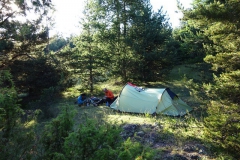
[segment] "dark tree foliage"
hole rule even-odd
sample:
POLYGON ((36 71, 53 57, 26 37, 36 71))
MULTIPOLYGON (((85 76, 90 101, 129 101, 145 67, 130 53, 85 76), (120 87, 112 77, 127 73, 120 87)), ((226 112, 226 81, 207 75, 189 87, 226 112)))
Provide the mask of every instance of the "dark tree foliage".
POLYGON ((133 80, 148 81, 153 81, 158 79, 158 77, 162 75, 163 71, 172 64, 168 63, 171 56, 171 54, 164 51, 170 38, 171 40, 171 29, 165 16, 160 9, 158 13, 153 13, 149 1, 143 0, 137 0, 131 1, 125 0, 111 1, 105 0, 99 1, 93 0, 88 2, 90 5, 91 16, 88 17, 92 24, 90 33, 95 32, 97 42, 101 49, 102 55, 109 55, 106 58, 105 63, 109 64, 107 70, 112 75, 121 77, 123 81, 133 80))
MULTIPOLYGON (((13 1, 3 0, 0 3, 1 8, 0 17, 0 57, 1 55, 0 64, 0 69, 10 69, 11 73, 13 76, 18 93, 24 93, 29 96, 24 99, 23 104, 26 104, 24 100, 30 101, 36 98, 40 95, 43 90, 49 87, 54 87, 60 83, 65 72, 63 67, 62 68, 52 54, 47 54, 52 47, 50 44, 47 48, 46 46, 49 39, 49 34, 48 32, 51 19, 48 15, 48 11, 52 9, 52 5, 50 0, 36 0, 32 1, 28 0, 24 1, 20 0, 13 1)), ((62 41, 54 48, 58 48, 63 46, 65 42, 61 39, 58 39, 62 41)))
POLYGON ((0 128, 3 133, 3 137, 8 138, 11 136, 12 132, 12 128, 16 125, 16 121, 21 110, 19 107, 20 106, 16 103, 18 102, 17 95, 14 84, 12 79, 12 75, 8 72, 10 71, 2 70, 4 71, 0 71, 0 85, 1 89, 0 94, 0 128))
POLYGON ((173 33, 173 37, 179 44, 178 48, 178 52, 177 56, 179 61, 183 63, 192 63, 203 62, 204 57, 206 56, 203 44, 208 42, 208 41, 207 37, 204 36, 202 31, 199 29, 194 28, 193 26, 189 26, 187 23, 179 28, 175 29, 173 33))
POLYGON ((61 76, 65 73, 62 70, 58 69, 47 61, 47 58, 39 58, 37 59, 36 59, 25 61, 16 60, 9 66, 13 75, 15 75, 13 78, 16 83, 15 83, 18 87, 18 91, 21 93, 27 93, 30 95, 24 98, 23 99, 22 104, 25 104, 24 105, 32 100, 34 100, 38 99, 44 89, 51 87, 57 86, 61 80, 61 76))
POLYGON ((0 45, 1 43, 0 52, 1 60, 0 64, 0 68, 7 67, 9 63, 16 59, 23 58, 28 58, 33 56, 30 52, 34 52, 34 54, 39 54, 38 52, 40 48, 36 46, 46 42, 48 37, 48 30, 47 26, 42 25, 42 21, 46 18, 48 11, 51 7, 51 2, 44 0, 26 1, 18 0, 14 1, 6 0, 1 0, 0 3, 1 8, 0 17, 0 45), (30 14, 36 14, 36 19, 32 20, 25 18, 30 14))
POLYGON ((97 18, 102 14, 98 12, 97 2, 91 1, 87 1, 84 12, 84 16, 81 20, 82 30, 81 35, 72 39, 72 41, 75 47, 71 49, 72 48, 66 48, 65 53, 70 53, 69 56, 71 60, 69 61, 68 66, 73 69, 73 72, 75 79, 78 79, 82 86, 84 91, 86 89, 93 93, 94 89, 94 84, 100 81, 105 80, 107 69, 109 65, 108 62, 110 62, 109 57, 112 55, 107 54, 106 51, 103 40, 100 33, 100 32, 105 30, 104 24, 101 24, 97 18))
POLYGON ((1 70, 0 73, 0 129, 0 159, 30 159, 33 157, 34 147, 34 136, 33 132, 30 127, 26 128, 21 122, 21 116, 25 116, 23 110, 20 108, 19 101, 13 80, 13 78, 9 71, 5 70, 1 70))
POLYGON ((56 52, 60 50, 64 47, 69 43, 68 40, 62 37, 58 36, 55 37, 50 41, 49 46, 48 44, 44 50, 46 54, 47 53, 51 51, 56 52))
POLYGON ((196 4, 194 11, 185 12, 185 16, 189 23, 197 28, 199 28, 210 41, 204 45, 207 55, 205 61, 212 64, 214 70, 221 74, 220 76, 215 78, 216 84, 219 86, 215 88, 216 93, 223 99, 227 99, 235 103, 239 104, 240 92, 234 92, 229 88, 234 88, 234 90, 240 90, 238 81, 239 77, 239 71, 240 67, 239 62, 239 52, 240 48, 239 41, 239 35, 238 28, 240 24, 237 17, 240 11, 240 4, 236 1, 227 1, 224 3, 219 2, 221 1, 216 1, 212 3, 200 4, 196 4), (228 91, 231 96, 225 96, 228 91), (224 85, 218 85, 220 81, 224 85), (232 82, 238 82, 236 83, 230 83, 232 82))
POLYGON ((126 44, 132 48, 133 53, 136 58, 133 67, 128 69, 134 74, 130 75, 132 79, 143 81, 154 81, 161 77, 164 73, 164 70, 171 67, 173 61, 170 59, 174 53, 175 48, 168 48, 171 40, 171 34, 172 30, 169 25, 166 18, 161 9, 157 13, 153 13, 150 6, 146 5, 141 7, 143 8, 137 10, 134 5, 132 6, 131 15, 131 22, 130 20, 131 25, 129 28, 128 34, 126 40, 126 44))

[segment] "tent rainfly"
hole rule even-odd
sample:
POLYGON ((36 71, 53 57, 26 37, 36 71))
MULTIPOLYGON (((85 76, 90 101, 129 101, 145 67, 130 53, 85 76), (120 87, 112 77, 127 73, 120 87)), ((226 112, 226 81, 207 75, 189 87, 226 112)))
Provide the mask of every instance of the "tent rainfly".
POLYGON ((116 110, 124 112, 144 113, 155 114, 161 114, 175 116, 181 116, 192 110, 193 109, 184 102, 174 93, 168 88, 146 88, 144 89, 130 83, 127 83, 123 88, 117 99, 110 105, 110 107, 116 110))

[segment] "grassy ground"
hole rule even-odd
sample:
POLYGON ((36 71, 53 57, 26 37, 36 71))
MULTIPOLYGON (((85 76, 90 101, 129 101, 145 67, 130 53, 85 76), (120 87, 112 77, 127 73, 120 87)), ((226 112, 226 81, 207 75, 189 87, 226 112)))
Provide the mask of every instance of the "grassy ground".
MULTIPOLYGON (((93 107, 95 106, 83 107, 79 107, 74 104, 75 99, 79 94, 77 85, 62 94, 66 97, 59 104, 59 106, 65 106, 67 105, 76 107, 77 113, 75 119, 75 128, 81 123, 84 123, 86 117, 95 119, 105 123, 116 123, 122 126, 126 124, 136 124, 141 126, 137 131, 152 132, 154 130, 143 128, 144 125, 149 125, 154 126, 157 124, 160 129, 154 131, 159 136, 156 144, 150 146, 157 151, 160 157, 165 157, 165 159, 178 159, 180 156, 180 159, 224 159, 224 155, 215 155, 211 147, 215 144, 209 144, 202 133, 204 132, 203 121, 205 114, 206 104, 208 103, 209 99, 205 96, 204 91, 201 87, 202 83, 208 83, 212 78, 207 66, 202 64, 197 65, 186 65, 176 66, 171 72, 168 78, 157 82, 151 82, 142 85, 145 87, 164 88, 168 87, 190 106, 193 108, 193 111, 183 117, 175 117, 160 115, 153 116, 145 114, 141 114, 119 113, 105 106, 93 107)), ((113 80, 110 82, 102 83, 97 86, 98 94, 101 94, 101 89, 106 87, 111 89, 117 96, 121 90, 123 85, 113 80)), ((157 160, 162 158, 156 157, 157 160)))

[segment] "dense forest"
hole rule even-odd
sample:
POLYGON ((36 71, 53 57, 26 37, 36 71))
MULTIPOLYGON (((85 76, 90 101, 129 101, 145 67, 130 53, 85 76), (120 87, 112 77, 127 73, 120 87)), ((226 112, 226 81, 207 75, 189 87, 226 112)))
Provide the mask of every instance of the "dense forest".
MULTIPOLYGON (((65 38, 60 35, 49 37, 49 31, 54 24, 54 20, 47 14, 55 8, 50 0, 0 0, 0 7, 0 145, 0 159, 139 159, 165 159, 157 156, 163 154, 165 148, 158 152, 130 139, 122 140, 119 136, 122 128, 116 123, 101 122, 87 117, 76 127, 74 116, 78 114, 74 108, 73 99, 81 92, 97 96, 101 95, 101 84, 115 84, 120 88, 127 82, 133 82, 140 85, 149 86, 159 83, 164 84, 172 82, 176 83, 180 76, 191 88, 185 87, 196 99, 191 102, 192 111, 185 117, 177 117, 181 124, 175 123, 176 117, 155 117, 155 121, 166 119, 176 127, 180 127, 181 131, 191 130, 190 123, 201 124, 202 139, 194 140, 205 145, 210 153, 205 159, 239 159, 240 153, 240 21, 240 0, 193 0, 191 8, 185 9, 178 0, 178 7, 183 14, 180 27, 172 28, 167 16, 161 9, 154 13, 149 0, 85 0, 84 18, 78 20, 81 26, 78 35, 65 38), (178 66, 201 68, 200 79, 193 78, 182 71, 178 78, 174 79, 169 78, 174 70, 180 73, 178 66), (74 88, 75 94, 67 97, 64 93, 74 88), (56 106, 60 100, 64 107, 56 106), (34 19, 29 17, 28 14, 35 14, 34 19), (189 124, 185 124, 187 118, 189 124)), ((171 139, 170 132, 161 131, 158 136, 171 139)), ((187 141, 194 137, 186 136, 184 140, 187 141)), ((176 155, 173 159, 179 159, 176 155)), ((146 113, 145 117, 150 117, 146 113)))

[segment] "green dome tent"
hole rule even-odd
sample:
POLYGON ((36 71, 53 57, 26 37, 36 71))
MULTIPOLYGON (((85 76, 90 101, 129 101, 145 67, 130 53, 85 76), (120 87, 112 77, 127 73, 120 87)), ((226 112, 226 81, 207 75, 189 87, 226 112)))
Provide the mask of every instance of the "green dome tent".
POLYGON ((123 88, 117 99, 110 105, 111 108, 124 112, 144 113, 155 114, 153 113, 175 116, 181 116, 192 110, 193 109, 184 102, 175 94, 168 88, 150 88, 142 89, 141 87, 137 87, 137 86, 130 83, 127 83, 123 88))

